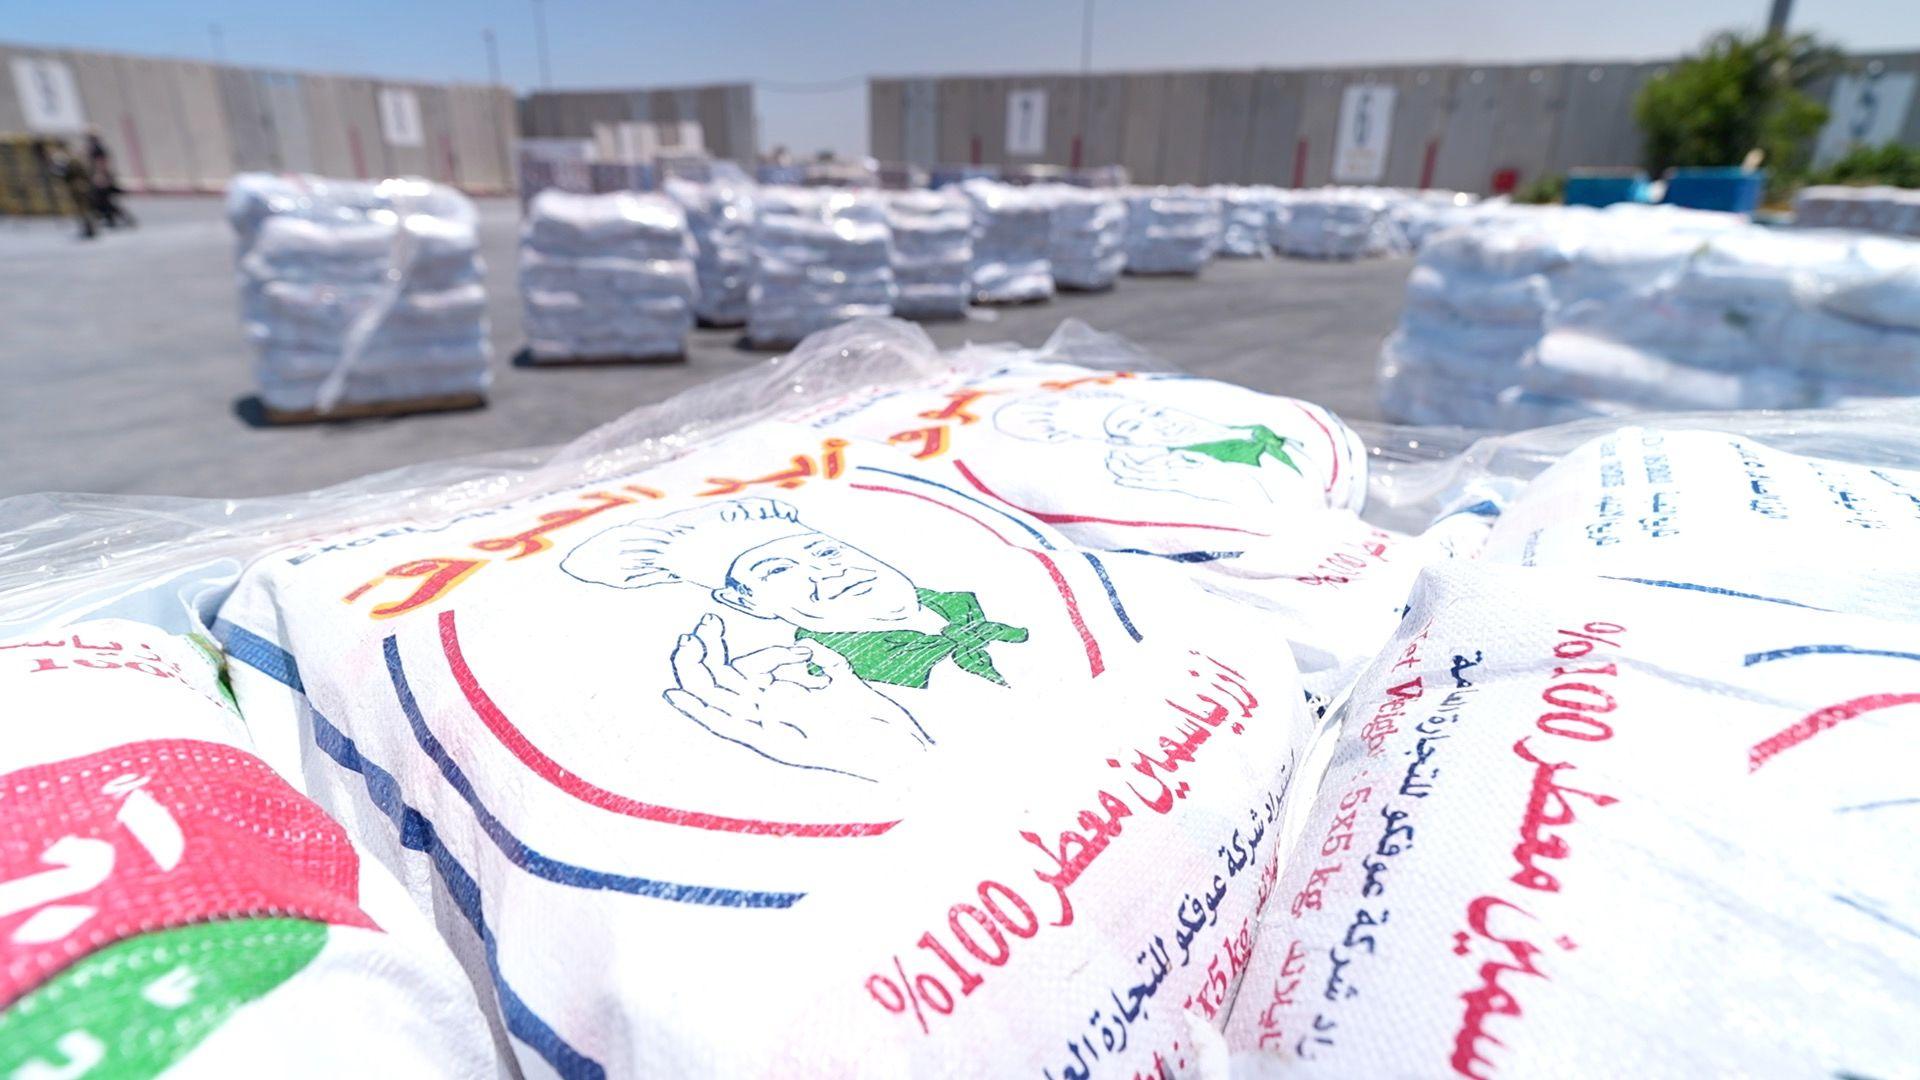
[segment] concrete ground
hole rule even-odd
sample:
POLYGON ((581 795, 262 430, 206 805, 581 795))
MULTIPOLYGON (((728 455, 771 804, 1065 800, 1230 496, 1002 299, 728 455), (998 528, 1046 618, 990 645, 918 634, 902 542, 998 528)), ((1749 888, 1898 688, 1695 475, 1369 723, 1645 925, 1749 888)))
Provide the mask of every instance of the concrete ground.
MULTIPOLYGON (((523 341, 515 275, 516 201, 482 200, 481 213, 496 358, 492 402, 480 411, 292 427, 261 427, 249 422, 250 359, 238 322, 231 235, 214 198, 131 199, 142 226, 80 244, 70 222, 0 220, 0 496, 51 490, 233 497, 299 491, 402 465, 476 452, 562 442, 636 406, 660 400, 692 384, 749 367, 772 354, 736 348, 737 330, 696 330, 685 364, 610 368, 528 369, 509 362, 523 341)), ((926 327, 940 345, 1009 340, 1036 345, 1067 317, 1121 334, 1193 372, 1318 401, 1353 419, 1377 418, 1371 380, 1379 344, 1398 319, 1408 260, 1326 263, 1278 260, 1216 261, 1197 279, 1126 278, 1108 294, 1062 296, 1051 303, 989 310, 977 318, 926 327)))

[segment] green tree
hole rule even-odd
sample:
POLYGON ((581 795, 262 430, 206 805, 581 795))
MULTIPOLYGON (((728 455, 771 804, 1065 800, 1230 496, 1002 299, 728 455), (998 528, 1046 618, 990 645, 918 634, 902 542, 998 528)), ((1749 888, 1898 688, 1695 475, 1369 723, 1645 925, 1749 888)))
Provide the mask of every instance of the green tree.
POLYGON ((1774 181, 1785 182, 1805 169, 1813 138, 1827 120, 1828 110, 1804 92, 1809 85, 1844 68, 1847 61, 1838 51, 1810 35, 1745 35, 1730 31, 1717 34, 1697 53, 1684 58, 1643 86, 1634 104, 1635 116, 1644 136, 1646 165, 1657 174, 1672 166, 1736 165, 1753 149, 1761 149, 1774 181))
POLYGON ((1858 185, 1881 184, 1907 188, 1920 188, 1920 147, 1889 143, 1879 146, 1856 146, 1836 161, 1808 176, 1808 182, 1818 184, 1851 184, 1858 185))

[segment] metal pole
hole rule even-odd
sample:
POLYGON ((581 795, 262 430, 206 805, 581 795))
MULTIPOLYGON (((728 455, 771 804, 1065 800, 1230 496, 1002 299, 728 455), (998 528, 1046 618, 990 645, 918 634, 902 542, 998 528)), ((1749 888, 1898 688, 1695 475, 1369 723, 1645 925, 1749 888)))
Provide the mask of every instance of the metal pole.
POLYGON ((543 88, 550 89, 552 85, 544 8, 544 0, 532 0, 536 25, 536 37, 541 83, 543 88))
POLYGON ((1770 34, 1785 35, 1790 18, 1793 0, 1772 0, 1768 21, 1767 29, 1770 34))
POLYGON ((221 26, 217 23, 210 23, 208 29, 212 45, 213 59, 216 64, 224 64, 225 60, 224 51, 223 32, 221 26))
POLYGON ((484 28, 482 34, 488 61, 489 85, 497 86, 502 84, 495 32, 490 28, 484 28))

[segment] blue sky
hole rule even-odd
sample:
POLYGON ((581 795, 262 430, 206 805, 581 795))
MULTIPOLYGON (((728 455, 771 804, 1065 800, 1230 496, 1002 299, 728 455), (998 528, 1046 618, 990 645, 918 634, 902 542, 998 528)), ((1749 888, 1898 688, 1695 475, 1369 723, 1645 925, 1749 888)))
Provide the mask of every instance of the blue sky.
MULTIPOLYGON (((866 150, 865 76, 1073 70, 1079 65, 1083 0, 982 0, 974 3, 860 0, 602 2, 598 0, 544 0, 556 87, 651 86, 746 80, 757 82, 763 144, 857 153, 866 150)), ((1502 0, 1352 0, 1338 4, 1244 0, 1095 0, 1093 65, 1098 70, 1470 61, 1650 58, 1676 54, 1720 27, 1757 27, 1765 18, 1766 0, 1594 0, 1580 4, 1502 0)), ((496 30, 504 81, 524 90, 538 83, 533 0, 275 3, 246 0, 150 3, 73 0, 57 3, 0 0, 0 40, 209 59, 217 23, 228 61, 254 66, 439 80, 485 81, 487 69, 482 30, 496 30)), ((1793 23, 1858 49, 1920 48, 1920 0, 1797 0, 1793 23)))

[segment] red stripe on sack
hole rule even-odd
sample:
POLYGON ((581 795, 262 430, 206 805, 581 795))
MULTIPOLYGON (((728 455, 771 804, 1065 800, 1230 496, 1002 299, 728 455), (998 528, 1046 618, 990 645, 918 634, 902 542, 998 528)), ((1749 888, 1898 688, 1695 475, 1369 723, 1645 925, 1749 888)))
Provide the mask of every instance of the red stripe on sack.
POLYGON ((1864 696, 1820 709, 1778 733, 1754 745, 1749 752, 1749 773, 1755 771, 1768 760, 1782 752, 1807 741, 1814 736, 1843 722, 1873 712, 1906 704, 1920 703, 1920 693, 1883 693, 1864 696))
POLYGON ((1189 522, 1123 520, 1081 515, 1056 514, 1039 511, 1013 503, 987 487, 963 462, 956 460, 953 465, 969 483, 983 494, 1048 524, 1073 523, 1096 523, 1132 527, 1161 528, 1188 528, 1230 532, 1265 538, 1270 534, 1230 526, 1189 522))
POLYGON ((454 611, 448 610, 439 614, 441 643, 455 681, 480 720, 515 758, 556 788, 589 805, 618 814, 657 823, 722 832, 816 838, 842 838, 883 835, 899 821, 867 823, 799 823, 732 817, 672 808, 641 801, 609 791, 582 778, 546 755, 504 714, 477 681, 460 648, 454 611))
POLYGON ((924 495, 899 489, 874 485, 852 484, 853 489, 898 494, 925 501, 960 515, 984 529, 1007 546, 1024 551, 1036 558, 1047 571, 1067 610, 1070 620, 1080 637, 1088 658, 1092 675, 1096 677, 1104 672, 1104 664, 1100 648, 1083 618, 1073 591, 1054 561, 1045 553, 1013 543, 996 530, 970 513, 924 495))
POLYGON ((1332 473, 1324 489, 1324 494, 1330 494, 1337 481, 1339 473, 1339 464, 1342 448, 1331 432, 1310 409, 1298 402, 1293 403, 1326 435, 1333 448, 1332 463, 1332 473))

